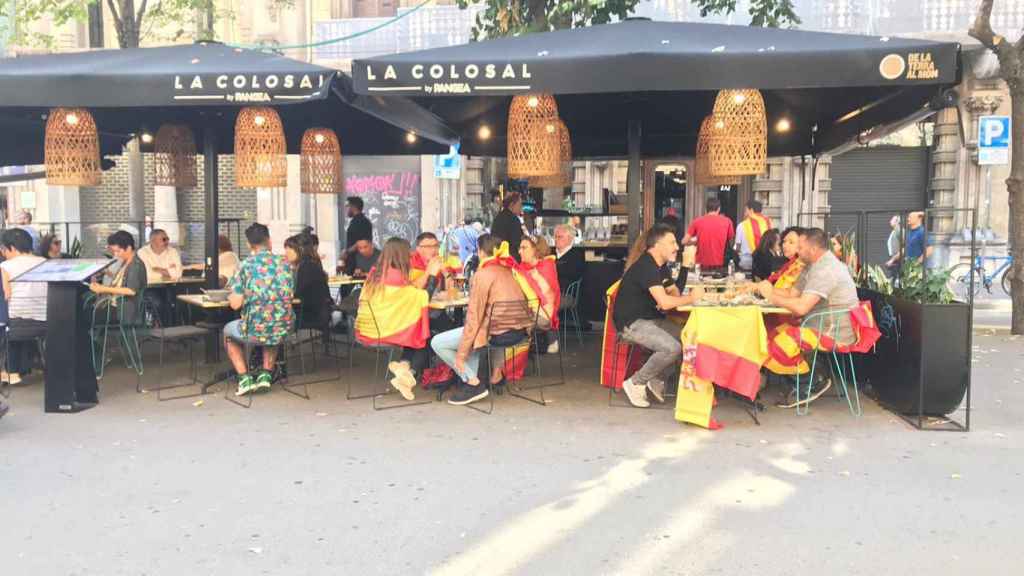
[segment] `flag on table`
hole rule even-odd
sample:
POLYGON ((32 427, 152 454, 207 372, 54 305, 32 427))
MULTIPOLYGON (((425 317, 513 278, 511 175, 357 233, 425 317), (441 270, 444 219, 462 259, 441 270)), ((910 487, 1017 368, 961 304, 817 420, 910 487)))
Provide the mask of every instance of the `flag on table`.
POLYGON ((760 385, 760 368, 769 357, 767 335, 761 310, 756 305, 726 308, 693 308, 683 331, 683 340, 690 338, 696 347, 694 362, 694 374, 697 378, 711 382, 752 400, 756 398, 760 385))

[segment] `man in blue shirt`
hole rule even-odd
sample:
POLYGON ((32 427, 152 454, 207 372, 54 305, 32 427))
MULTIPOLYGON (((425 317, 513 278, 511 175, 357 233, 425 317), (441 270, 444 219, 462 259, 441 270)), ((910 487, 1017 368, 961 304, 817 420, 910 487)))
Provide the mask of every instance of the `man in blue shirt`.
POLYGON ((927 257, 930 250, 927 246, 927 240, 926 231, 923 225, 924 216, 924 212, 913 212, 908 215, 908 229, 906 233, 906 247, 905 251, 907 258, 911 261, 919 263, 923 263, 924 258, 927 257))

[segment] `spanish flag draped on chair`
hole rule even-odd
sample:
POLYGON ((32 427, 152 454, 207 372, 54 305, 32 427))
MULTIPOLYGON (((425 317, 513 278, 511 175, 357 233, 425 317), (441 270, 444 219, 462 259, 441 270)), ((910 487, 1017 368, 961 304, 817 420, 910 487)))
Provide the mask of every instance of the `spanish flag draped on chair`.
POLYGON ((357 340, 366 345, 388 345, 412 348, 424 348, 430 336, 429 323, 429 297, 426 291, 416 288, 407 282, 398 270, 390 270, 382 285, 373 290, 364 289, 361 295, 355 326, 357 340))
POLYGON ((740 224, 740 231, 751 250, 756 250, 759 245, 763 233, 771 228, 771 220, 767 217, 761 214, 753 213, 750 217, 744 220, 740 224))
MULTIPOLYGON (((543 329, 557 330, 559 321, 558 312, 561 296, 558 282, 556 260, 554 256, 547 256, 534 265, 518 262, 512 268, 513 275, 543 329)), ((522 379, 528 359, 530 343, 526 342, 506 350, 505 374, 511 373, 512 379, 522 379)))

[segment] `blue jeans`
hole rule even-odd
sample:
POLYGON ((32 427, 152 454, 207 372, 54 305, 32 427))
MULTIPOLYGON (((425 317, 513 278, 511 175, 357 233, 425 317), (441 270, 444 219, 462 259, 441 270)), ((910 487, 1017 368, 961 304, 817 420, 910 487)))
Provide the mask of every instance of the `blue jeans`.
MULTIPOLYGON (((480 358, 487 349, 473 350, 466 360, 463 372, 459 372, 455 367, 455 361, 459 344, 462 338, 464 328, 461 327, 435 335, 431 341, 431 346, 436 354, 460 376, 465 382, 478 377, 478 373, 480 358)), ((494 348, 491 359, 493 361, 501 362, 504 357, 504 348, 494 348)), ((496 365, 492 361, 491 365, 492 369, 496 365)))

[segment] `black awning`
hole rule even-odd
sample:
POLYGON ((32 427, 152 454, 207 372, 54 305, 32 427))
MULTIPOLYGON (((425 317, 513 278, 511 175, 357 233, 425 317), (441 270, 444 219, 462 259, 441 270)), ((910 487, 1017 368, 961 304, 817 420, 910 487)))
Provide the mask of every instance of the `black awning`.
POLYGON ((477 42, 458 46, 357 60, 353 68, 355 90, 362 95, 410 96, 443 119, 462 136, 463 154, 505 155, 504 128, 510 96, 530 92, 555 93, 561 115, 571 133, 576 157, 623 156, 626 152, 626 125, 629 120, 642 120, 644 156, 692 154, 701 121, 711 110, 716 91, 728 88, 758 88, 765 97, 770 126, 783 117, 791 121, 792 129, 784 135, 771 130, 768 153, 777 156, 825 151, 874 127, 904 118, 925 108, 949 105, 948 89, 960 82, 960 47, 957 43, 694 23, 632 21, 477 42), (493 138, 483 142, 476 138, 478 128, 485 123, 492 129, 493 138))
POLYGON ((86 107, 96 118, 104 154, 119 154, 123 143, 143 130, 156 131, 162 124, 172 122, 190 125, 199 139, 204 130, 215 130, 220 153, 233 152, 234 121, 240 107, 255 105, 274 106, 282 117, 288 137, 290 152, 297 152, 303 130, 316 126, 332 127, 338 133, 344 154, 397 154, 446 153, 457 137, 439 118, 405 98, 382 100, 354 94, 350 78, 342 72, 262 51, 239 49, 214 42, 164 47, 98 51, 0 59, 0 165, 34 164, 42 162, 46 113, 53 107, 86 107), (412 145, 406 141, 406 132, 415 132, 419 138, 412 145))

